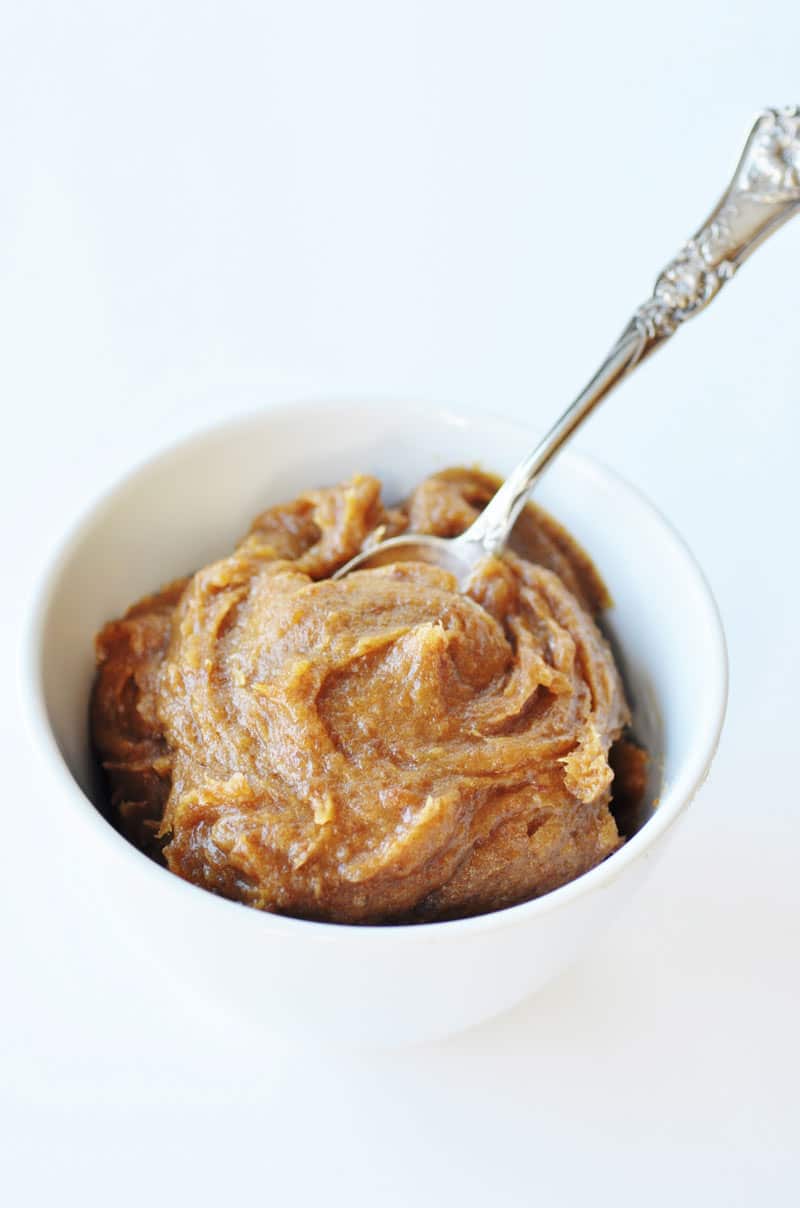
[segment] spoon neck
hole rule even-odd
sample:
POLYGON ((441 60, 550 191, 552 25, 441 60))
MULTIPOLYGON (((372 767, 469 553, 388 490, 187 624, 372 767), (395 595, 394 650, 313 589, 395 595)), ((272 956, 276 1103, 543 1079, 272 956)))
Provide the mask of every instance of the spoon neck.
POLYGON ((646 343, 645 334, 633 322, 624 332, 597 373, 536 447, 512 471, 486 507, 460 539, 465 543, 479 543, 487 554, 497 554, 503 549, 534 485, 575 430, 605 396, 640 359, 646 343))

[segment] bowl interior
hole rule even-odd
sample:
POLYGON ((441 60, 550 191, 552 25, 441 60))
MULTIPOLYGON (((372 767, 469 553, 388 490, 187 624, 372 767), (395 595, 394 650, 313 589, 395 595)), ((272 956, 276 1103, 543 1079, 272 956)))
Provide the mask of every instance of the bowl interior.
MULTIPOLYGON (((532 443, 535 435, 516 425, 403 405, 298 405, 266 411, 191 438, 134 472, 96 507, 69 540, 46 584, 33 637, 35 689, 64 764, 90 801, 97 801, 88 743, 87 705, 93 673, 93 636, 100 626, 141 596, 227 552, 257 512, 308 487, 330 484, 357 471, 374 473, 383 480, 386 500, 398 500, 426 474, 451 464, 475 464, 505 474, 532 443)), ((615 604, 604 619, 620 658, 634 710, 634 730, 654 756, 644 818, 668 808, 672 788, 676 809, 695 790, 712 755, 725 702, 725 651, 714 604, 692 558, 667 525, 636 491, 596 464, 566 452, 543 480, 536 499, 562 522, 587 549, 608 584, 615 604)), ((655 819, 636 836, 643 839, 655 819)))

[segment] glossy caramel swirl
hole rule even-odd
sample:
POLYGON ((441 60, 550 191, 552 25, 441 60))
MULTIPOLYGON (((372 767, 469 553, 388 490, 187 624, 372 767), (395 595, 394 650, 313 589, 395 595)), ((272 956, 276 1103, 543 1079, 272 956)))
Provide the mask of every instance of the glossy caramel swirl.
POLYGON ((98 639, 99 672, 93 705, 94 738, 111 780, 114 810, 135 842, 161 854, 170 869, 199 885, 263 909, 341 922, 419 921, 485 912, 543 893, 595 866, 621 842, 609 806, 612 784, 609 751, 629 717, 613 655, 590 614, 605 602, 604 589, 588 560, 559 526, 537 508, 528 508, 515 533, 515 551, 482 564, 463 593, 452 575, 429 565, 407 563, 360 571, 334 583, 328 576, 377 532, 412 528, 447 535, 463 530, 494 490, 495 479, 458 469, 427 479, 402 509, 384 509, 377 480, 362 476, 331 490, 312 492, 261 515, 234 553, 144 602, 105 629, 98 639))

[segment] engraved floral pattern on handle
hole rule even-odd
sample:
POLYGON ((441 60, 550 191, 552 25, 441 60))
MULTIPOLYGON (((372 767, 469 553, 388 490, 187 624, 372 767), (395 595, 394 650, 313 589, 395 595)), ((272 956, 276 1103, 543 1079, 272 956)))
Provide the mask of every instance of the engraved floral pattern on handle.
POLYGON ((800 108, 795 107, 782 110, 769 110, 759 119, 740 163, 735 184, 741 189, 747 190, 755 199, 771 202, 789 201, 800 199, 800 108))
POLYGON ((652 296, 637 311, 631 324, 644 340, 644 352, 672 334, 682 322, 704 309, 758 243, 800 207, 800 107, 767 110, 759 117, 748 139, 731 184, 717 207, 704 225, 659 275, 652 296))

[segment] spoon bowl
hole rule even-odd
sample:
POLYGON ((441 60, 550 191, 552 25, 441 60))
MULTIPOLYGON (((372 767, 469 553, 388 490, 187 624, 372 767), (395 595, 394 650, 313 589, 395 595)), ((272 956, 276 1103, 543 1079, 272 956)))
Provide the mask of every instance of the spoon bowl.
POLYGON ((331 578, 340 579, 355 570, 362 570, 403 562, 419 562, 436 565, 453 574, 463 588, 479 560, 487 556, 484 548, 473 540, 467 540, 469 531, 454 539, 444 538, 428 534, 411 533, 389 538, 360 553, 337 570, 331 578))

